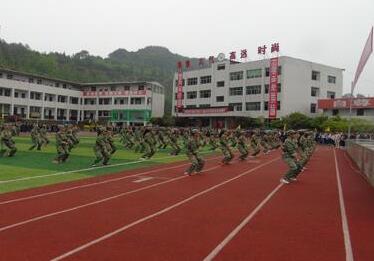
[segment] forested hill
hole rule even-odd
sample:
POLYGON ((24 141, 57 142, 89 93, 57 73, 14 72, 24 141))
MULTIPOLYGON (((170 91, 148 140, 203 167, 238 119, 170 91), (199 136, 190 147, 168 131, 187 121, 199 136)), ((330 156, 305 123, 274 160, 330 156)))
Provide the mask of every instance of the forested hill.
POLYGON ((171 109, 171 94, 173 73, 175 72, 177 61, 189 59, 180 55, 171 53, 168 49, 164 47, 152 46, 146 47, 135 52, 130 52, 124 49, 119 49, 109 54, 106 58, 90 55, 89 52, 84 50, 73 55, 67 55, 63 53, 52 52, 50 53, 42 53, 32 50, 28 45, 22 44, 8 43, 2 40, 0 42, 0 66, 19 71, 37 74, 67 80, 81 82, 122 81, 135 81, 139 80, 160 82, 166 89, 166 106, 168 113, 171 109))

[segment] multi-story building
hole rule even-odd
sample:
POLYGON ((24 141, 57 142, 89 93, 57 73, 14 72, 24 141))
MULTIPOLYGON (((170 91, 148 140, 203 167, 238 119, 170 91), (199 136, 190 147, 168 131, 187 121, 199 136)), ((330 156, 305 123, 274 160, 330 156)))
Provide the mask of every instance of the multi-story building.
POLYGON ((374 97, 370 97, 352 98, 344 97, 346 98, 330 99, 322 99, 318 100, 318 108, 322 110, 324 115, 329 116, 339 116, 345 118, 353 117, 355 118, 368 120, 374 122, 374 97))
POLYGON ((0 117, 15 115, 23 119, 69 121, 81 121, 85 120, 100 121, 110 121, 116 123, 122 123, 128 125, 145 125, 151 117, 162 117, 164 112, 164 87, 156 82, 121 82, 99 83, 79 83, 56 79, 25 73, 4 69, 0 69, 0 117))
MULTIPOLYGON (((268 118, 268 108, 270 75, 269 70, 269 59, 240 63, 234 63, 227 60, 218 61, 218 59, 208 67, 195 70, 188 70, 183 72, 183 111, 176 111, 177 87, 177 72, 174 76, 173 93, 173 115, 189 119, 191 124, 200 124, 204 126, 223 127, 235 126, 235 118, 240 117, 261 117, 268 118)), ((313 115, 319 112, 317 104, 318 99, 341 97, 343 88, 343 82, 342 69, 285 56, 280 56, 279 60, 278 77, 278 105, 277 118, 297 112, 313 115)))

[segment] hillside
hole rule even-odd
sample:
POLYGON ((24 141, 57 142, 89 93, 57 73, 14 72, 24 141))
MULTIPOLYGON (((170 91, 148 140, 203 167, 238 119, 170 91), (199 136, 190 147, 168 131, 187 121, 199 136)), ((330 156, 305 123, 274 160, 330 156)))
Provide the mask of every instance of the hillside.
POLYGON ((50 53, 41 53, 31 49, 28 45, 11 43, 0 40, 0 66, 15 70, 68 80, 72 81, 83 82, 118 81, 134 81, 138 80, 151 81, 157 81, 166 87, 166 112, 170 112, 171 108, 172 78, 176 68, 176 63, 180 60, 190 59, 177 54, 172 53, 165 47, 152 46, 146 47, 135 52, 130 52, 124 49, 119 49, 114 51, 104 58, 103 57, 90 55, 89 52, 84 50, 71 56, 63 53, 52 52, 50 53))

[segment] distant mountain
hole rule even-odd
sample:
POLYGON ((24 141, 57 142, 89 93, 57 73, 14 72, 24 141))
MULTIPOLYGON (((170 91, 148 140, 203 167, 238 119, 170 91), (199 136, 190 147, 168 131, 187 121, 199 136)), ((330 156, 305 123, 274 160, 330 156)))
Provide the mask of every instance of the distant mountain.
POLYGON ((83 50, 73 55, 67 55, 64 53, 50 52, 52 53, 42 53, 32 50, 28 45, 22 44, 10 43, 0 40, 0 66, 10 69, 73 81, 82 82, 121 81, 135 81, 139 80, 150 81, 157 81, 166 87, 166 112, 171 112, 172 83, 173 75, 176 69, 177 61, 191 59, 196 63, 196 59, 192 59, 170 52, 166 47, 153 46, 149 46, 134 52, 130 52, 125 49, 119 49, 112 52, 106 58, 91 55, 88 51, 83 50))

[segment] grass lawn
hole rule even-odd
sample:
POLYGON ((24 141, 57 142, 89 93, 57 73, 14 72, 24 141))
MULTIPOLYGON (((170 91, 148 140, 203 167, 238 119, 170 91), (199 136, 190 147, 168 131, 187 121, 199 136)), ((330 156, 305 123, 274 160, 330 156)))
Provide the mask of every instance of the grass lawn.
MULTIPOLYGON (((153 159, 137 163, 86 170, 85 169, 90 168, 95 156, 92 149, 95 141, 95 137, 80 137, 80 143, 77 147, 73 149, 67 162, 63 164, 54 164, 52 162, 56 155, 56 149, 53 137, 51 142, 47 147, 43 147, 41 151, 29 151, 28 149, 31 145, 31 141, 30 137, 16 137, 15 140, 18 151, 15 157, 10 158, 6 157, 0 158, 0 193, 22 190, 27 188, 38 187, 50 184, 81 179, 118 172, 120 171, 153 165, 163 163, 168 163, 187 159, 183 151, 180 156, 174 157, 169 156, 170 149, 161 150, 156 153, 153 159), (77 172, 69 173, 64 173, 60 175, 47 176, 50 174, 79 170, 77 172), (11 180, 38 176, 45 175, 45 176, 31 179, 12 181, 11 180)), ((131 151, 123 149, 120 143, 116 140, 117 151, 112 157, 110 161, 112 165, 136 161, 140 158, 141 154, 131 151)))

